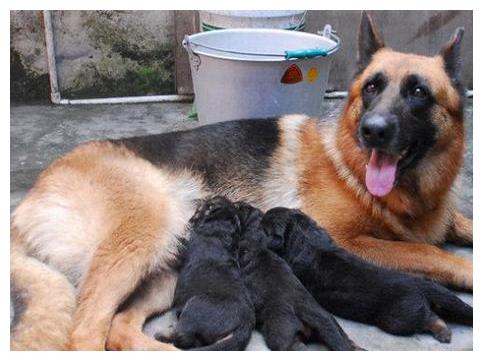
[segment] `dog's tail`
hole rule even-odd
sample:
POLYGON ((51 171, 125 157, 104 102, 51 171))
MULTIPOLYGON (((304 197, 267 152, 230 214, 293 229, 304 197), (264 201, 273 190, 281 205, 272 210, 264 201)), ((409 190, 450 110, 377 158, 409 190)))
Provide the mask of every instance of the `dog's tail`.
POLYGON ((425 281, 424 293, 432 305, 435 312, 440 316, 445 319, 459 323, 469 325, 473 325, 473 310, 472 306, 468 305, 453 293, 451 291, 440 285, 430 281, 425 281))
POLYGON ((251 327, 249 323, 244 323, 227 336, 216 342, 210 345, 201 347, 193 348, 189 351, 239 351, 244 350, 247 346, 249 342, 253 328, 251 327))
POLYGON ((36 259, 26 255, 18 239, 18 232, 12 228, 11 237, 12 244, 11 251, 11 324, 10 328, 11 340, 10 346, 11 350, 64 350, 67 346, 72 326, 72 318, 75 307, 75 293, 74 289, 65 276, 49 267, 36 259))

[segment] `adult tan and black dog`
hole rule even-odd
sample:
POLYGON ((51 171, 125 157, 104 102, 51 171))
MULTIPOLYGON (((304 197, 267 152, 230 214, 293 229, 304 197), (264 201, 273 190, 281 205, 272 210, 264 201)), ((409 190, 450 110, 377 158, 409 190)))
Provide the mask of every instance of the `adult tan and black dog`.
POLYGON ((97 141, 84 144, 52 163, 40 176, 31 190, 14 212, 11 224, 11 274, 14 305, 17 311, 12 324, 11 349, 136 349, 169 350, 174 346, 158 342, 142 334, 142 326, 147 317, 170 308, 177 277, 175 267, 179 242, 198 199, 214 193, 249 202, 264 210, 277 206, 300 208, 324 226, 341 246, 367 260, 381 266, 423 275, 446 284, 472 289, 472 262, 439 249, 438 244, 448 241, 472 245, 472 223, 455 210, 452 190, 463 160, 464 144, 463 99, 458 77, 463 29, 459 29, 435 57, 401 53, 386 48, 370 17, 364 13, 359 34, 359 70, 351 87, 346 105, 338 121, 325 121, 302 115, 290 115, 275 119, 230 121, 188 131, 118 140, 97 141))

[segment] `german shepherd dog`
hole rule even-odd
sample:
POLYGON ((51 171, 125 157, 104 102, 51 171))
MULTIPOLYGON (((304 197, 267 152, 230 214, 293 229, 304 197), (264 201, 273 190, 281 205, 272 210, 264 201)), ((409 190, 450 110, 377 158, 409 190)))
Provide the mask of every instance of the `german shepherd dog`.
POLYGON ((201 351, 230 350, 245 350, 255 326, 255 312, 247 290, 244 285, 238 263, 239 238, 241 233, 240 217, 237 208, 226 198, 218 196, 203 202, 190 222, 190 235, 186 242, 185 249, 181 256, 182 263, 175 291, 173 306, 178 317, 178 322, 171 340, 176 347, 201 351))
POLYGON ((240 239, 239 250, 239 261, 243 280, 255 308, 257 328, 261 331, 267 345, 272 350, 280 351, 289 350, 305 350, 304 341, 316 341, 325 344, 332 350, 361 350, 349 338, 332 315, 323 309, 296 277, 287 263, 275 253, 268 249, 269 241, 260 225, 263 215, 261 211, 243 202, 239 202, 236 206, 240 209, 242 227, 244 231, 240 239))
POLYGON ((267 246, 287 262, 297 277, 321 305, 334 314, 345 318, 375 325, 387 332, 399 335, 411 335, 417 333, 431 333, 438 341, 446 343, 451 342, 451 331, 441 317, 471 326, 473 322, 473 309, 444 287, 433 282, 410 275, 377 267, 360 259, 337 246, 327 232, 306 215, 298 210, 277 207, 268 211, 262 219, 260 228, 267 239, 267 246))
POLYGON ((326 228, 341 247, 379 266, 420 274, 445 284, 472 289, 472 261, 441 250, 437 245, 445 241, 472 244, 472 222, 456 211, 452 190, 463 160, 464 144, 463 99, 458 78, 463 30, 459 29, 437 55, 430 57, 401 53, 386 48, 372 20, 364 12, 359 33, 359 70, 350 88, 346 106, 337 121, 322 120, 302 115, 290 115, 275 119, 230 121, 188 131, 117 140, 95 141, 81 145, 52 163, 38 178, 34 186, 13 213, 11 223, 11 279, 23 306, 11 333, 11 349, 63 349, 84 350, 125 349, 176 350, 174 346, 156 341, 142 333, 142 326, 147 317, 171 307, 177 274, 171 265, 177 259, 180 239, 186 236, 186 226, 195 210, 197 200, 211 194, 223 195, 234 201, 246 201, 263 210, 279 206, 301 209, 326 228))

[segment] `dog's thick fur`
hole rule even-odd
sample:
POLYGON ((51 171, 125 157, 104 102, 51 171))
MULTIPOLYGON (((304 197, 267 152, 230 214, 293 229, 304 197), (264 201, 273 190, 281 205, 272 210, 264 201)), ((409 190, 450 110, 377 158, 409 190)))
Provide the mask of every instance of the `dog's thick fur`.
POLYGON ((173 306, 178 316, 178 321, 172 339, 175 346, 181 348, 207 351, 224 350, 245 350, 255 324, 255 312, 247 291, 243 283, 238 263, 238 246, 241 229, 238 211, 230 201, 222 197, 215 197, 202 204, 190 222, 191 231, 186 243, 186 249, 182 254, 183 263, 181 267, 175 292, 173 306))
POLYGON ((267 248, 269 241, 260 225, 263 213, 259 210, 241 201, 237 206, 240 210, 244 231, 240 240, 239 257, 243 280, 255 308, 257 327, 261 331, 267 345, 272 350, 282 351, 287 350, 304 350, 304 341, 314 341, 325 344, 332 350, 353 350, 358 349, 339 325, 333 316, 323 309, 299 281, 285 261, 273 252, 267 248))
POLYGON ((177 256, 180 239, 199 199, 210 193, 221 194, 233 200, 247 201, 264 210, 278 206, 300 208, 325 227, 341 246, 367 260, 381 266, 422 274, 440 282, 472 289, 472 262, 440 249, 437 244, 447 240, 467 244, 472 244, 472 223, 456 211, 451 191, 463 160, 464 138, 462 99, 458 90, 457 77, 461 31, 457 33, 437 56, 429 57, 401 53, 385 48, 370 18, 365 13, 361 24, 359 51, 360 70, 351 87, 346 106, 337 122, 294 115, 274 119, 235 121, 203 127, 190 131, 111 141, 99 141, 83 144, 54 162, 44 171, 13 214, 11 224, 11 268, 14 287, 24 295, 25 306, 11 332, 11 349, 141 349, 166 350, 175 348, 143 335, 141 328, 147 317, 171 307, 177 274, 171 265, 177 256), (413 72, 423 79, 431 97, 424 111, 413 113, 406 109, 398 113, 401 122, 421 122, 431 141, 419 149, 418 133, 408 128, 408 136, 416 139, 413 160, 408 168, 400 170, 396 184, 384 198, 371 195, 364 184, 364 174, 370 153, 360 144, 358 122, 376 104, 392 104, 391 96, 401 102, 408 100, 397 90, 413 72), (380 94, 363 101, 367 82, 376 73, 381 73, 391 92, 379 88, 380 94), (129 304, 116 313, 129 296, 129 304), (43 332, 29 332, 35 328, 43 332))
POLYGON ((362 260, 337 246, 330 236, 312 220, 300 211, 278 207, 268 211, 260 223, 268 239, 268 247, 286 260, 297 277, 321 305, 334 314, 345 318, 375 325, 387 332, 399 335, 410 335, 423 332, 429 332, 441 342, 451 342, 451 332, 441 317, 460 323, 472 325, 473 317, 472 307, 466 304, 444 287, 433 282, 398 272, 377 267, 362 260))

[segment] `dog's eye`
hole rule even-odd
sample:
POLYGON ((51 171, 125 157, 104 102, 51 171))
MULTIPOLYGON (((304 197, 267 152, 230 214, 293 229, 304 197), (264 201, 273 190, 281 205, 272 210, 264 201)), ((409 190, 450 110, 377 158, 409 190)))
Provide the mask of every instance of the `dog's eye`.
POLYGON ((428 94, 425 88, 420 86, 416 86, 412 91, 412 95, 417 98, 423 99, 427 97, 428 94))
POLYGON ((374 94, 377 90, 377 86, 375 82, 370 82, 366 84, 364 88, 364 91, 369 94, 374 94))

